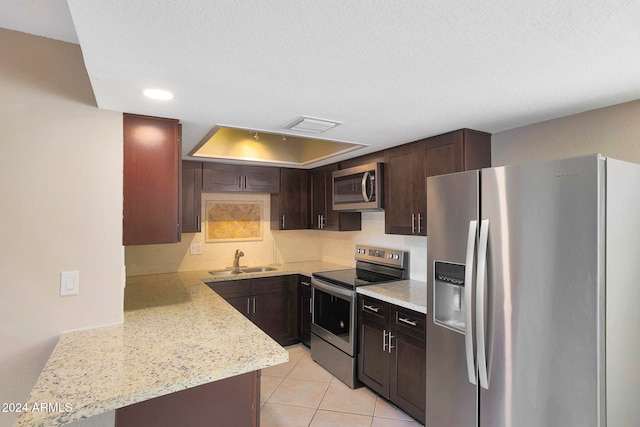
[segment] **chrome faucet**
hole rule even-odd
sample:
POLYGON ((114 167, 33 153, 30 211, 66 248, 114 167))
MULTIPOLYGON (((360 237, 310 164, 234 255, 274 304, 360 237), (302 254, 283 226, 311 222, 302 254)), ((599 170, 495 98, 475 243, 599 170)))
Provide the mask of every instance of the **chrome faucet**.
POLYGON ((237 274, 240 273, 239 264, 239 258, 245 255, 244 254, 244 253, 238 249, 237 249, 235 253, 234 260, 233 264, 232 271, 233 274, 237 274))

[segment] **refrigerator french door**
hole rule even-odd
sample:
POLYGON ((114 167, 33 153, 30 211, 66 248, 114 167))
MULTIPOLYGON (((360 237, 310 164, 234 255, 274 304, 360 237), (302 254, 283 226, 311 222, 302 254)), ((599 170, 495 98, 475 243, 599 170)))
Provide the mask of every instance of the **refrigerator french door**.
POLYGON ((604 269, 604 180, 605 163, 599 155, 543 163, 493 168, 429 178, 427 182, 428 292, 429 309, 427 331, 427 384, 426 425, 430 427, 588 427, 605 426, 604 395, 604 269))

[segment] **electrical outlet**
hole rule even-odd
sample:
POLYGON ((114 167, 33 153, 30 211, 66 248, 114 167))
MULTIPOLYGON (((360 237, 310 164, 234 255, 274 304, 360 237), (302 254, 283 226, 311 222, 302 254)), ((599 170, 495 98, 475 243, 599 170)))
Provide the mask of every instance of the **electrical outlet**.
POLYGON ((202 254, 202 250, 201 245, 200 243, 192 243, 190 246, 190 254, 193 255, 200 255, 202 254))
POLYGON ((79 293, 79 271, 67 271, 61 272, 60 279, 60 296, 64 296, 75 295, 79 293))

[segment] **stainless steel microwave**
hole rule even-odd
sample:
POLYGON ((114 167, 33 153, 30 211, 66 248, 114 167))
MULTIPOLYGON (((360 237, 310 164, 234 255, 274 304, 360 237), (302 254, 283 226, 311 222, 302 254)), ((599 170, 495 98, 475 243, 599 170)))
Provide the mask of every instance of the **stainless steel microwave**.
POLYGON ((340 170, 332 172, 333 204, 333 210, 342 211, 383 210, 383 163, 371 163, 364 165, 340 170))

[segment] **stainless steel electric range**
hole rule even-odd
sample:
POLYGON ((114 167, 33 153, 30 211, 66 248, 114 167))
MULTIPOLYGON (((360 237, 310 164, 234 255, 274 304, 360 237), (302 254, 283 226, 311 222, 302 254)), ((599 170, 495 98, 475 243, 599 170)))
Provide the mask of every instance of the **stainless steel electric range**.
POLYGON ((357 268, 313 273, 312 282, 312 298, 311 355, 314 360, 351 388, 355 388, 358 384, 356 377, 357 317, 356 288, 360 286, 406 279, 410 276, 408 270, 409 254, 404 251, 356 244, 355 257, 357 268))

